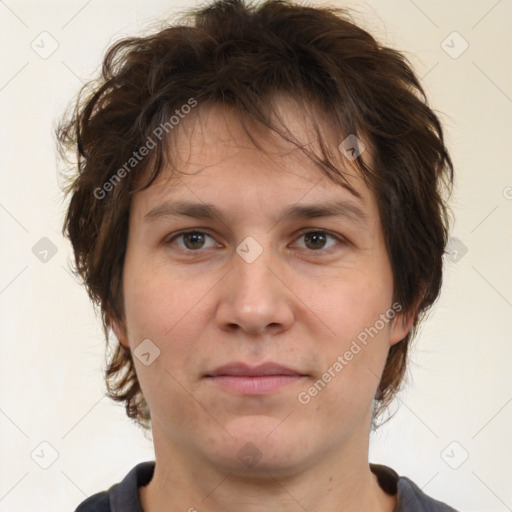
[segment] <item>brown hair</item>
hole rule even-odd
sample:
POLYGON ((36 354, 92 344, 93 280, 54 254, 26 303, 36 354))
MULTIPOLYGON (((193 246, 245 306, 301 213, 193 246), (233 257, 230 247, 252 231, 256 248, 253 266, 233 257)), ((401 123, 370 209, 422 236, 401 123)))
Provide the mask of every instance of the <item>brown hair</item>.
MULTIPOLYGON (((250 118, 291 141, 285 130, 279 130, 272 120, 273 98, 278 91, 325 112, 325 122, 338 130, 340 142, 350 135, 363 136, 372 148, 371 166, 358 157, 354 162, 368 187, 375 192, 394 279, 393 300, 402 306, 401 313, 416 320, 407 337, 391 347, 375 399, 375 418, 386 408, 400 387, 406 368, 407 349, 421 320, 440 293, 442 281, 442 258, 448 238, 449 212, 444 194, 452 192, 453 166, 444 142, 442 128, 404 54, 382 45, 353 22, 347 10, 303 6, 280 0, 271 0, 251 6, 240 0, 221 0, 189 13, 185 23, 173 24, 153 35, 123 39, 107 50, 100 79, 81 88, 72 112, 66 115, 55 128, 60 156, 65 160, 70 152, 77 156, 65 192, 72 195, 62 231, 72 242, 76 267, 73 271, 81 277, 94 304, 100 307, 107 347, 113 319, 124 326, 122 274, 128 232, 131 195, 152 184, 170 158, 166 149, 177 132, 168 120, 184 105, 219 104, 236 109, 241 120, 250 118), (142 175, 150 177, 142 189, 135 188, 142 175), (155 137, 160 126, 167 126, 165 137, 155 137), (144 152, 150 138, 155 146, 144 152)), ((150 428, 150 414, 138 381, 130 350, 117 342, 107 362, 105 373, 108 397, 125 404, 127 415, 144 428, 150 428)), ((323 158, 307 153, 333 182, 348 185, 319 136, 323 158)))

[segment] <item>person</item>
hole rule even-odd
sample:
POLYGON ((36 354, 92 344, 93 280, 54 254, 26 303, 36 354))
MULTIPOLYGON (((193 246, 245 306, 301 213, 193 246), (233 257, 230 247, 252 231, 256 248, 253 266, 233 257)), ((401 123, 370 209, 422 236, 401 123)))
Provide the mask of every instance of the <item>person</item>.
POLYGON ((384 465, 369 463, 369 436, 382 422, 403 382, 409 344, 442 287, 442 261, 450 225, 448 200, 455 175, 440 123, 405 55, 382 44, 355 23, 347 9, 301 5, 285 0, 248 4, 242 0, 219 0, 190 11, 183 19, 152 34, 122 39, 107 50, 99 80, 82 88, 73 111, 62 118, 55 130, 61 158, 77 155, 64 190, 70 197, 63 230, 73 245, 75 270, 100 311, 107 344, 114 334, 114 349, 105 372, 108 397, 125 405, 127 416, 152 434, 156 460, 138 463, 122 481, 87 498, 75 512, 256 511, 322 510, 391 512, 450 511, 455 509, 424 494, 413 481, 384 465))

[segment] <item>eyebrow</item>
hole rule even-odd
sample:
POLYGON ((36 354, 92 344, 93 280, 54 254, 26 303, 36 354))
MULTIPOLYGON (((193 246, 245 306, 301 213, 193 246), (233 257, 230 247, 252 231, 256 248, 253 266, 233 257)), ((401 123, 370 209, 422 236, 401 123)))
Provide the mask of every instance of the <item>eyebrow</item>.
MULTIPOLYGON (((362 225, 367 224, 368 218, 368 214, 354 202, 343 200, 331 201, 320 204, 300 204, 294 205, 282 211, 278 217, 278 221, 293 220, 327 217, 343 217, 362 225)), ((183 201, 177 201, 173 202, 165 202, 157 206, 144 215, 144 222, 151 223, 163 218, 174 217, 187 217, 199 219, 219 219, 224 222, 225 216, 221 210, 211 203, 183 201)))

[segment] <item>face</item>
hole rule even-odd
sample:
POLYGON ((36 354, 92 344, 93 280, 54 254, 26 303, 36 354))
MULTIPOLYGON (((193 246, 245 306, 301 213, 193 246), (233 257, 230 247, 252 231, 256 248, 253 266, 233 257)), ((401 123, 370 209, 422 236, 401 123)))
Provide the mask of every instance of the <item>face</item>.
MULTIPOLYGON (((328 180, 302 152, 254 126, 250 133, 258 137, 266 152, 256 149, 231 113, 218 107, 203 107, 196 118, 182 121, 175 151, 178 170, 161 175, 148 189, 136 194, 131 203, 129 233, 123 279, 126 327, 114 326, 118 339, 133 350, 138 379, 151 412, 156 454, 168 453, 230 471, 271 471, 276 475, 304 469, 367 449, 372 402, 390 346, 404 338, 410 328, 399 316, 400 305, 392 305, 393 279, 374 196, 357 175, 349 160, 339 157, 350 184, 360 197, 328 180), (267 376, 255 366, 271 362, 289 370, 267 367, 267 376), (239 368, 216 371, 218 367, 239 362, 239 368), (314 210, 338 205, 330 215, 314 210)), ((308 144, 316 139, 300 112, 289 102, 281 101, 280 111, 296 138, 308 144)))

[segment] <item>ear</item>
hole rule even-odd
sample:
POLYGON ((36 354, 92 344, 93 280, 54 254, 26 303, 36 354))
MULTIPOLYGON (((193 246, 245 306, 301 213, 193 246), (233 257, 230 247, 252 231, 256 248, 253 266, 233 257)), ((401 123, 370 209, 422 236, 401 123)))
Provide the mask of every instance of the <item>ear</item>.
POLYGON ((396 315, 391 326, 390 345, 393 345, 399 342, 406 337, 416 320, 416 312, 414 311, 406 316, 405 314, 401 313, 396 315))
POLYGON ((128 336, 127 335, 125 327, 122 323, 117 321, 118 320, 111 320, 111 326, 120 344, 127 348, 129 348, 128 336))

